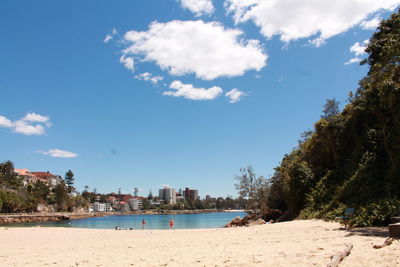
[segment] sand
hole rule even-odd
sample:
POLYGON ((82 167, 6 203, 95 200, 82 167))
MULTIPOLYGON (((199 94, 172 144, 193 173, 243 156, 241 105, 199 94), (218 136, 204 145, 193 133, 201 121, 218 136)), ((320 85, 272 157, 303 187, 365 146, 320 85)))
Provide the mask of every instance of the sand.
POLYGON ((111 230, 64 228, 0 228, 0 266, 7 266, 160 266, 325 266, 330 260, 330 256, 343 248, 346 243, 351 243, 355 246, 349 255, 339 266, 400 266, 400 241, 396 240, 392 245, 381 249, 374 249, 372 245, 383 243, 387 235, 387 229, 361 229, 343 230, 339 224, 312 220, 262 225, 244 228, 215 229, 177 230, 125 230, 119 231, 111 230))

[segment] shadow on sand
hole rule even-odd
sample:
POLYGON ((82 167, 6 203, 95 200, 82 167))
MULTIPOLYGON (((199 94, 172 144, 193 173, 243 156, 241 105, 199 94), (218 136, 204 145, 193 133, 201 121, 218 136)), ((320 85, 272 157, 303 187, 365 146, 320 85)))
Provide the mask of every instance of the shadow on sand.
POLYGON ((363 228, 352 228, 348 229, 342 228, 336 230, 340 231, 344 231, 347 232, 346 237, 358 235, 359 236, 368 236, 385 237, 389 237, 389 232, 387 227, 367 227, 363 228))

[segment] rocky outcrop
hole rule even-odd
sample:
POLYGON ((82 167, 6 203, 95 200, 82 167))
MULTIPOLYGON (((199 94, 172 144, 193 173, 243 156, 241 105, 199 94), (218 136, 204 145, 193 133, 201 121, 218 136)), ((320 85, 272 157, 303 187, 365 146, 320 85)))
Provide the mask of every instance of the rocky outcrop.
POLYGON ((237 217, 233 219, 223 227, 228 228, 241 226, 244 226, 242 222, 243 219, 239 216, 237 216, 237 217))
POLYGON ((251 221, 246 225, 249 226, 262 225, 266 223, 263 219, 259 218, 259 219, 251 221))
POLYGON ((227 228, 236 227, 248 226, 261 225, 266 223, 263 219, 259 218, 256 218, 253 216, 246 215, 243 219, 240 217, 239 216, 235 218, 228 223, 223 227, 227 228))

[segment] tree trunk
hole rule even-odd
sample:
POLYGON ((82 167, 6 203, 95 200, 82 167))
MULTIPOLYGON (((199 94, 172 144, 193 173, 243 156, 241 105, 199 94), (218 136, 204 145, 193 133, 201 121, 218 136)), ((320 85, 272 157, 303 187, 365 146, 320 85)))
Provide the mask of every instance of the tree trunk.
POLYGON ((347 256, 349 255, 351 250, 353 247, 353 245, 351 244, 347 244, 344 250, 337 253, 331 256, 331 260, 327 267, 337 267, 342 260, 347 256))

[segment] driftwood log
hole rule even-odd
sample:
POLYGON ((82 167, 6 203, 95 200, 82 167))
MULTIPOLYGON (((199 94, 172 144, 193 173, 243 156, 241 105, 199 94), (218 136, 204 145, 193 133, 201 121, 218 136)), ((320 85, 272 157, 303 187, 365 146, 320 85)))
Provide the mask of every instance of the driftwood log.
POLYGON ((382 245, 374 245, 373 248, 378 249, 382 248, 386 246, 388 246, 392 244, 394 240, 393 238, 387 238, 382 245))
POLYGON ((346 245, 345 249, 331 256, 331 260, 327 267, 337 267, 342 260, 349 255, 351 250, 353 247, 353 245, 351 244, 346 244, 346 245))

